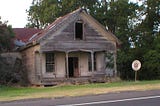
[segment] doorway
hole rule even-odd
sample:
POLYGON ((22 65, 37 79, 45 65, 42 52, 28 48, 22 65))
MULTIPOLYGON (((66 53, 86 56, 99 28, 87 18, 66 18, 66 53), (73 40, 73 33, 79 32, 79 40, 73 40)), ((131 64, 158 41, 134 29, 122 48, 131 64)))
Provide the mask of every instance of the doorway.
POLYGON ((78 57, 69 57, 68 59, 68 63, 69 67, 68 65, 69 71, 69 77, 79 77, 79 73, 78 62, 78 57))

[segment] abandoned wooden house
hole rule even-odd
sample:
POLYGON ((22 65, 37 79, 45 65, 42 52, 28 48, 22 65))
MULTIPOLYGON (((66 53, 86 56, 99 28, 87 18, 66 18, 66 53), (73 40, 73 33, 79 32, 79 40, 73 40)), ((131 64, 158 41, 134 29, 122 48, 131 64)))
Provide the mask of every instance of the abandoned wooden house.
POLYGON ((88 81, 97 77, 103 78, 108 75, 112 76, 116 75, 117 71, 116 66, 116 52, 117 46, 120 42, 112 33, 106 30, 104 26, 103 26, 83 9, 78 9, 62 17, 60 17, 47 27, 43 30, 33 35, 26 44, 26 45, 21 47, 20 50, 22 57, 24 63, 28 72, 28 77, 31 84, 40 85, 47 85, 54 84, 59 82, 68 81, 72 81, 76 79, 82 81, 85 79, 88 81), (113 69, 106 68, 106 64, 108 64, 108 59, 106 59, 106 54, 111 52, 113 59, 113 69))

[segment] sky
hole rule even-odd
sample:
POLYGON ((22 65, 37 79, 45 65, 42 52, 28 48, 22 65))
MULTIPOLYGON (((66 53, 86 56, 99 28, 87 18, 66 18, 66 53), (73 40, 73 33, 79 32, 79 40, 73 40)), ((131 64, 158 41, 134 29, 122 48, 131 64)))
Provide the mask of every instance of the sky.
POLYGON ((10 25, 12 25, 13 28, 21 28, 25 27, 25 26, 27 23, 27 16, 26 9, 29 9, 30 5, 31 7, 32 0, 0 0, 0 12, 1 20, 4 21, 8 21, 9 26, 10 25))
MULTIPOLYGON (((9 26, 10 25, 12 25, 13 28, 21 28, 26 27, 24 26, 28 23, 27 20, 27 15, 26 10, 28 10, 31 5, 32 1, 33 0, 0 0, 0 12, 1 20, 4 21, 8 21, 9 26)), ((133 1, 138 1, 136 0, 130 0, 133 1)))

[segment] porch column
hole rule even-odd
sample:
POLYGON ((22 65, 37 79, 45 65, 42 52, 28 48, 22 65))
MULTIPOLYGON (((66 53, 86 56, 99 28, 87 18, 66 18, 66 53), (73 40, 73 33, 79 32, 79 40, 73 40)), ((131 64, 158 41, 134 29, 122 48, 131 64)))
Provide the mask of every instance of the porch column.
POLYGON ((117 55, 116 50, 113 55, 114 55, 114 74, 113 72, 115 78, 117 75, 117 68, 116 59, 117 55))
POLYGON ((68 64, 68 52, 64 52, 66 53, 66 60, 65 58, 66 62, 66 77, 68 78, 69 77, 68 64))
POLYGON ((91 58, 92 66, 92 74, 93 76, 94 68, 94 52, 92 50, 91 54, 91 58))

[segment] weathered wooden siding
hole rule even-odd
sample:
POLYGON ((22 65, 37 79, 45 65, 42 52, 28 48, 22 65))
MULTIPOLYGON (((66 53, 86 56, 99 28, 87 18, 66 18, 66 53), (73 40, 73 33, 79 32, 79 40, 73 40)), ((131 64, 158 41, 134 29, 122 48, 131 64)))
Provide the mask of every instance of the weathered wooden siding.
POLYGON ((88 67, 88 53, 83 52, 85 53, 80 53, 80 65, 79 69, 80 67, 81 76, 90 76, 91 74, 91 72, 89 72, 88 67))
POLYGON ((95 29, 90 25, 91 24, 87 22, 81 17, 80 17, 77 19, 83 20, 83 29, 84 39, 82 40, 75 40, 75 34, 74 36, 75 30, 75 28, 74 28, 76 20, 74 20, 70 23, 66 24, 67 25, 62 26, 61 30, 58 30, 58 32, 51 35, 53 37, 50 37, 44 41, 41 42, 41 51, 59 51, 76 50, 84 49, 87 50, 92 50, 97 51, 108 50, 112 51, 116 49, 114 42, 106 40, 106 38, 98 33, 96 29, 95 29))
POLYGON ((56 57, 55 62, 56 64, 55 69, 56 73, 56 77, 61 78, 65 78, 66 76, 66 72, 65 59, 65 53, 61 52, 56 52, 56 53, 55 57, 56 55, 55 59, 56 57))
POLYGON ((97 52, 96 54, 96 58, 97 62, 96 60, 97 71, 104 71, 105 69, 105 65, 104 56, 104 52, 97 52))
MULTIPOLYGON (((96 29, 93 28, 89 23, 85 22, 86 21, 81 18, 81 20, 83 20, 83 27, 84 41, 91 41, 96 42, 97 40, 100 41, 105 41, 107 40, 103 37, 105 36, 100 35, 96 30, 96 29)), ((61 32, 61 33, 54 37, 55 40, 62 41, 71 41, 75 40, 75 35, 74 37, 75 31, 75 24, 76 20, 74 21, 71 23, 70 23, 66 26, 65 27, 61 32)))

